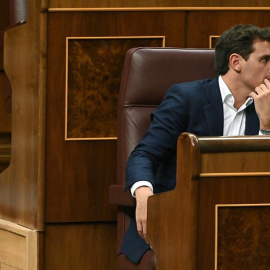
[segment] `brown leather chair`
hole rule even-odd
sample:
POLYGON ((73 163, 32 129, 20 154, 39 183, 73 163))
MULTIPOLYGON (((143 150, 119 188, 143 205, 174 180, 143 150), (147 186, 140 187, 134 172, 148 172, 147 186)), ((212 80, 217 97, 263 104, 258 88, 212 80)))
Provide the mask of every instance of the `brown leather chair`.
MULTIPOLYGON (((214 50, 206 49, 155 48, 135 48, 129 50, 126 55, 123 70, 118 103, 118 130, 117 153, 117 185, 110 186, 110 203, 118 206, 117 217, 117 230, 118 252, 120 252, 120 247, 126 230, 129 224, 129 212, 131 208, 135 206, 135 200, 131 196, 129 191, 124 192, 125 178, 125 168, 127 160, 131 152, 145 133, 150 124, 150 114, 160 103, 169 87, 174 84, 184 82, 215 77, 214 66, 214 50)), ((153 253, 147 253, 141 264, 134 269, 155 269, 155 259, 153 253)), ((118 270, 123 269, 128 270, 127 261, 124 256, 120 255, 117 262, 118 270)))

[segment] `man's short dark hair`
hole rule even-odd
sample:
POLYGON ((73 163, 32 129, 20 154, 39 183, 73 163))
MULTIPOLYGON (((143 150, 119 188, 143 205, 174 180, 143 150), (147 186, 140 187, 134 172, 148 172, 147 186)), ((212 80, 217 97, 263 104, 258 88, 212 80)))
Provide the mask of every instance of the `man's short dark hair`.
POLYGON ((249 24, 246 25, 237 25, 224 32, 220 37, 215 47, 215 69, 218 74, 222 75, 226 74, 229 69, 229 58, 231 54, 236 53, 240 55, 247 61, 250 55, 254 50, 253 44, 257 40, 266 41, 270 42, 270 27, 262 28, 249 24))

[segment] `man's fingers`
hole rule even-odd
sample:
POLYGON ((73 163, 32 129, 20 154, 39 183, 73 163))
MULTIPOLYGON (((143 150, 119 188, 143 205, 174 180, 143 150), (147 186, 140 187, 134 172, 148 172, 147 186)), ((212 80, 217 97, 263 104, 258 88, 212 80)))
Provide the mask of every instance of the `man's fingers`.
POLYGON ((265 84, 261 84, 261 85, 255 88, 255 92, 259 95, 259 94, 263 93, 263 92, 268 90, 266 85, 265 84))
POLYGON ((260 96, 260 95, 266 94, 267 92, 270 91, 269 87, 270 88, 270 82, 268 80, 264 80, 267 81, 269 83, 269 85, 266 85, 266 84, 261 84, 261 85, 255 88, 255 90, 254 93, 253 92, 252 93, 251 92, 249 96, 251 96, 251 97, 256 98, 257 96, 260 96), (252 95, 252 93, 254 94, 252 95))
POLYGON ((147 223, 137 222, 137 227, 138 233, 140 236, 146 240, 147 236, 147 223))
POLYGON ((256 112, 259 118, 260 124, 260 128, 267 130, 269 129, 270 125, 270 82, 266 79, 265 79, 263 84, 262 84, 257 87, 256 87, 254 92, 250 93, 250 95, 254 100, 254 101, 256 112))
POLYGON ((267 87, 268 90, 270 90, 270 81, 268 79, 264 79, 264 82, 267 87))
POLYGON ((137 229, 138 233, 142 238, 143 236, 143 227, 141 222, 139 221, 137 221, 137 229))
POLYGON ((137 228, 139 235, 143 238, 145 238, 147 234, 147 214, 143 208, 141 209, 137 209, 136 214, 136 220, 137 228))
POLYGON ((148 187, 143 186, 143 187, 138 188, 135 192, 136 198, 136 217, 137 229, 139 234, 142 238, 146 239, 147 233, 147 200, 149 196, 153 195, 153 194, 152 190, 148 187))
POLYGON ((143 226, 143 237, 146 241, 147 243, 147 224, 146 222, 143 226))

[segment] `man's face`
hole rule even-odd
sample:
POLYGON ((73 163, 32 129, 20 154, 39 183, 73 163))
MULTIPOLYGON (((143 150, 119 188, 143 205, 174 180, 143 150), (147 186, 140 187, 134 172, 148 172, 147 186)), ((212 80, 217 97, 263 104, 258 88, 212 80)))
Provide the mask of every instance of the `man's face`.
POLYGON ((263 83, 264 79, 268 79, 270 82, 270 42, 258 40, 253 45, 254 50, 249 56, 248 60, 246 62, 243 58, 241 62, 242 65, 241 74, 243 81, 251 91, 254 91, 256 87, 263 83))

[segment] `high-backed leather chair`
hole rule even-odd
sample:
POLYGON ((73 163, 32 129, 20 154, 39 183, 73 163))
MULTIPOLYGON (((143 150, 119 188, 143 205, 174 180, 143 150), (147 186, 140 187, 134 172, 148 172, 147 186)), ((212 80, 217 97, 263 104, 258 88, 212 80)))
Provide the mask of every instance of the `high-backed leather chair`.
MULTIPOLYGON (((124 192, 125 178, 125 168, 127 160, 131 152, 145 133, 150 124, 150 114, 161 102, 165 93, 173 84, 201 79, 212 78, 216 76, 214 69, 214 50, 206 49, 155 48, 135 48, 129 50, 126 55, 123 70, 118 103, 118 130, 117 153, 117 185, 110 187, 110 203, 118 206, 117 222, 118 252, 120 252, 120 247, 126 230, 129 224, 129 213, 135 205, 135 200, 131 196, 129 191, 124 192)), ((118 269, 129 269, 123 265, 127 262, 122 255, 118 259, 118 269)), ((146 264, 137 269, 153 269, 146 264)), ((152 258, 147 258, 147 260, 152 260, 152 258)))

